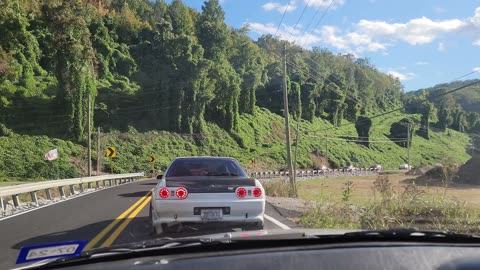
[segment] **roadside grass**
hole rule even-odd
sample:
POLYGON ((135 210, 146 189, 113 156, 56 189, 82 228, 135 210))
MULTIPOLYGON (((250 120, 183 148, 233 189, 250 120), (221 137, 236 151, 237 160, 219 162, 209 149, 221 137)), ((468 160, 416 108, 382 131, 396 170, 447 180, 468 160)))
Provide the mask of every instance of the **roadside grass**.
POLYGON ((29 182, 16 181, 13 181, 9 182, 0 182, 0 187, 11 186, 22 184, 28 183, 29 182))
POLYGON ((274 181, 270 181, 262 183, 263 188, 264 187, 266 195, 273 197, 289 197, 291 194, 291 187, 289 182, 282 180, 272 180, 274 181))
POLYGON ((382 175, 372 179, 353 180, 343 183, 343 187, 336 185, 335 189, 325 188, 326 184, 331 184, 330 179, 324 180, 316 180, 300 182, 298 186, 299 197, 303 199, 314 199, 317 203, 315 207, 307 210, 300 219, 300 223, 308 228, 374 229, 413 228, 431 230, 443 230, 466 233, 473 233, 480 234, 480 213, 478 204, 473 205, 469 202, 460 200, 463 189, 443 188, 443 192, 437 187, 424 187, 413 184, 396 185, 390 180, 391 175, 382 175), (356 193, 365 193, 365 189, 357 189, 358 186, 364 186, 365 182, 356 187, 355 184, 362 181, 369 181, 371 192, 356 197, 356 193), (316 181, 320 183, 315 187, 312 183, 316 181), (455 189, 456 195, 449 194, 455 189), (314 196, 316 189, 318 195, 314 196), (323 186, 323 191, 318 190, 323 186))

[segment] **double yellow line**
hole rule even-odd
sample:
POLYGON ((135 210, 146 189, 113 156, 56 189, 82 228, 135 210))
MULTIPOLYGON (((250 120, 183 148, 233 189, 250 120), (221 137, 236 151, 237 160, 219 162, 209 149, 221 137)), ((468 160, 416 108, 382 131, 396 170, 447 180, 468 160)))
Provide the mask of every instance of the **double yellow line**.
POLYGON ((84 250, 88 250, 96 246, 99 242, 105 238, 107 234, 111 232, 111 233, 108 237, 99 247, 108 247, 117 239, 120 234, 127 226, 138 214, 151 200, 152 188, 147 194, 142 197, 130 207, 121 214, 114 220, 104 229, 97 235, 85 246, 84 250), (111 231, 121 222, 122 222, 112 233, 111 231))

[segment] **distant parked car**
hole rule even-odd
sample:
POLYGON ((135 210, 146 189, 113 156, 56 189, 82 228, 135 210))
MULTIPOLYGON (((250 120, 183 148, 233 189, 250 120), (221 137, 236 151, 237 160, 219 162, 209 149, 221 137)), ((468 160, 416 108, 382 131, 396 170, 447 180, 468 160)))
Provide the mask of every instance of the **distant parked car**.
POLYGON ((375 164, 369 167, 370 170, 380 171, 383 171, 384 169, 382 165, 378 164, 375 164))
POLYGON ((359 169, 353 166, 354 165, 350 165, 348 166, 343 168, 344 173, 345 172, 349 172, 356 171, 359 169))
POLYGON ((399 166, 399 169, 402 170, 408 170, 412 169, 412 166, 407 164, 403 164, 399 166))

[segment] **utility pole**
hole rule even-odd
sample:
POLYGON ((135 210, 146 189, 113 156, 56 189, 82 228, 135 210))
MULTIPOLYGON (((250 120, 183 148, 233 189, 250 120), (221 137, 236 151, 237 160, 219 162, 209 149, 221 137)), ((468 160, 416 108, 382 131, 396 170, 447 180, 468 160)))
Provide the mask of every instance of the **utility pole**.
POLYGON ((91 135, 92 137, 91 130, 92 126, 91 125, 91 94, 89 94, 88 97, 88 163, 88 176, 91 176, 92 169, 91 162, 91 135))
POLYGON ((287 65, 286 58, 286 41, 284 44, 283 57, 284 57, 283 66, 283 90, 284 112, 285 124, 286 136, 286 140, 287 160, 287 164, 289 171, 289 178, 292 190, 292 195, 296 198, 296 188, 294 180, 292 164, 291 157, 290 132, 289 121, 288 96, 287 92, 286 63, 287 65))
POLYGON ((97 129, 97 176, 100 175, 100 170, 101 164, 100 160, 102 155, 101 154, 101 145, 100 141, 101 135, 101 129, 99 126, 97 129))
POLYGON ((297 154, 298 150, 299 136, 299 122, 297 122, 296 134, 295 143, 294 160, 294 180, 296 183, 297 170, 296 172, 297 166, 297 154))
POLYGON ((326 150, 326 152, 325 152, 327 164, 326 163, 327 168, 329 167, 329 163, 328 150, 328 136, 329 135, 325 134, 326 150))
POLYGON ((410 123, 411 122, 407 123, 407 169, 409 169, 410 165, 410 123))

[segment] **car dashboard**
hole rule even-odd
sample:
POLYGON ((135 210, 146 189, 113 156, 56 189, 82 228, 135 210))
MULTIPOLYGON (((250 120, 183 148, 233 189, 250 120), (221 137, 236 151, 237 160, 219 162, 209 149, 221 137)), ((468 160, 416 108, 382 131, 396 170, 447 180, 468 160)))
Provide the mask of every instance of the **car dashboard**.
MULTIPOLYGON (((381 242, 362 243, 334 245, 327 246, 323 245, 303 247, 296 246, 292 247, 250 249, 246 250, 231 250, 188 253, 170 254, 137 258, 130 258, 122 260, 96 262, 92 264, 74 265, 74 269, 143 269, 187 270, 213 269, 217 270, 264 269, 280 270, 289 269, 348 269, 356 270, 365 269, 435 269, 443 270, 450 269, 480 269, 480 245, 457 245, 453 244, 381 242)), ((54 269, 72 269, 66 267, 54 269)))

